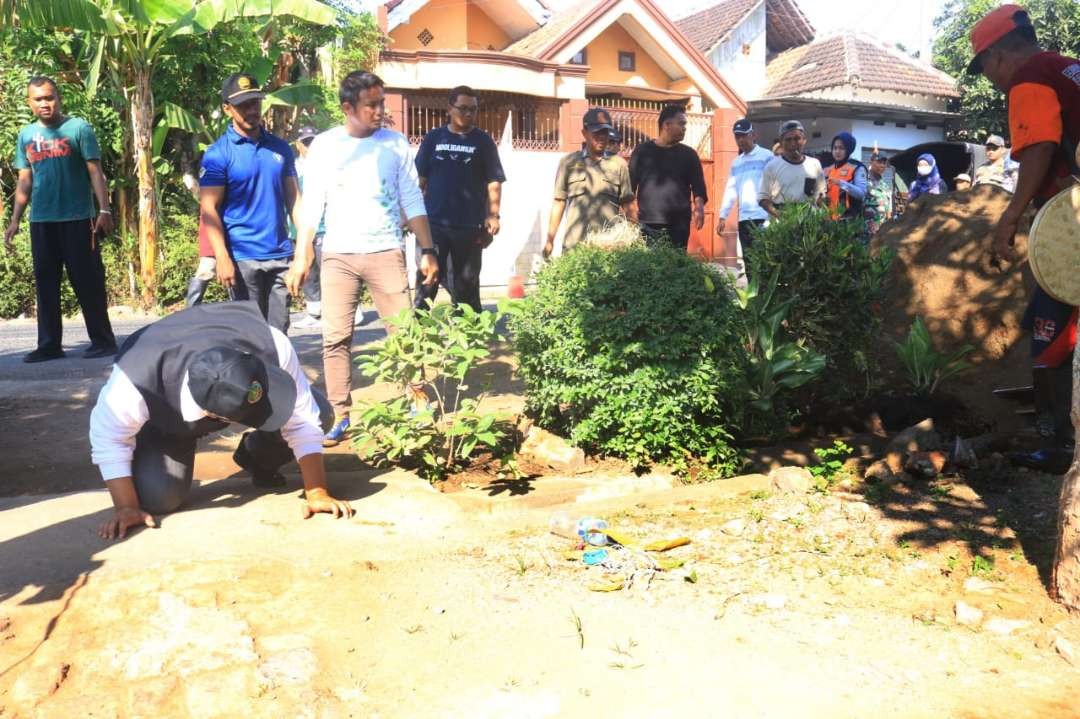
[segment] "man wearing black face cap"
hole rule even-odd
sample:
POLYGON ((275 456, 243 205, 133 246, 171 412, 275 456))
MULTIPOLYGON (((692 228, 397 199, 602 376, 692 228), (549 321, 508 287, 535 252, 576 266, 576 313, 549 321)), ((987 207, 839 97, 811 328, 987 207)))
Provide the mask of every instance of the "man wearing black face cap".
POLYGON ((289 340, 282 332, 267 325, 255 301, 197 305, 154 323, 131 335, 120 349, 113 371, 91 414, 90 435, 93 462, 98 465, 115 505, 115 516, 101 525, 98 533, 104 538, 123 537, 132 526, 156 526, 151 513, 171 513, 183 503, 191 488, 197 439, 236 422, 254 429, 244 434, 233 459, 250 472, 257 487, 285 485, 278 469, 296 456, 305 489, 305 518, 319 512, 348 517, 354 512, 347 502, 334 499, 326 490, 321 439, 332 423, 333 413, 326 399, 312 390, 289 340))

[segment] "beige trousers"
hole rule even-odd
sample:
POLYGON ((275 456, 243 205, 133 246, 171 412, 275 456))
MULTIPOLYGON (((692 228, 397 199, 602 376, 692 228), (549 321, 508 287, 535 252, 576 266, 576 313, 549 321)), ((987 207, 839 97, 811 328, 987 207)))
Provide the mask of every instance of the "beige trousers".
POLYGON ((379 315, 384 321, 411 306, 405 258, 404 253, 399 249, 367 254, 349 254, 323 253, 321 277, 324 373, 328 398, 337 418, 347 417, 351 404, 350 396, 352 368, 351 355, 355 313, 362 295, 362 288, 366 284, 370 291, 379 315))

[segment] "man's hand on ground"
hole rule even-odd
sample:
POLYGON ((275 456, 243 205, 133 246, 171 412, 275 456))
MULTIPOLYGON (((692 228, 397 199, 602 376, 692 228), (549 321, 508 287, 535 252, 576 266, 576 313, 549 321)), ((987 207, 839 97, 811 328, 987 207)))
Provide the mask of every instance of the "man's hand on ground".
POLYGON ((437 281, 439 271, 437 259, 432 254, 422 254, 419 264, 420 273, 424 276, 423 284, 429 286, 433 284, 437 281))
POLYGON ((235 266, 230 257, 218 257, 216 263, 216 270, 218 281, 227 289, 235 286, 235 266))
POLYGON ((114 517, 102 523, 98 530, 99 536, 104 539, 125 538, 129 528, 141 526, 156 528, 157 524, 152 516, 136 507, 122 507, 116 509, 114 517))
POLYGON ((335 499, 324 489, 305 490, 305 503, 303 509, 303 518, 307 519, 318 513, 324 513, 333 514, 335 518, 351 518, 355 511, 348 502, 335 499))

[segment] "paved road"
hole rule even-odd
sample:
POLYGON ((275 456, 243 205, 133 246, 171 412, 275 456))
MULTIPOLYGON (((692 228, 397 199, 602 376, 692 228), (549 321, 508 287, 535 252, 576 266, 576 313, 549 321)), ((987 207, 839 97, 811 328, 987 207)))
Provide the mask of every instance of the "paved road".
MULTIPOLYGON (((26 365, 22 360, 23 356, 36 347, 36 323, 33 319, 0 321, 0 386, 0 395, 18 394, 18 384, 46 381, 83 384, 88 380, 103 382, 111 368, 113 358, 85 359, 80 355, 90 344, 80 317, 64 319, 64 346, 68 356, 62 359, 26 365)), ((289 333, 305 367, 321 372, 321 327, 307 329, 291 328, 289 333)), ((357 345, 366 344, 383 336, 384 330, 374 311, 367 311, 362 325, 357 326, 354 341, 357 345)), ((113 327, 120 343, 127 336, 153 321, 153 317, 124 317, 113 320, 113 327)), ((293 315, 293 321, 298 320, 302 315, 293 315)))

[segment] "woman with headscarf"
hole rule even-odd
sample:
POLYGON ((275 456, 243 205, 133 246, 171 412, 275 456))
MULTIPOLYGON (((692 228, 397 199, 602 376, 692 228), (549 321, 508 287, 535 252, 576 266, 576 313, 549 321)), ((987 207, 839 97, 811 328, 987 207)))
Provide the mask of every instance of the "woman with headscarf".
POLYGON ((908 190, 908 203, 925 194, 943 194, 948 192, 948 187, 945 181, 941 178, 933 154, 925 153, 918 156, 917 161, 917 177, 908 190))
POLYGON ((855 137, 847 132, 841 132, 833 138, 831 147, 834 163, 826 169, 826 177, 828 185, 827 197, 831 215, 835 219, 848 219, 862 217, 863 204, 867 190, 867 170, 864 164, 851 158, 857 143, 855 137))

